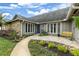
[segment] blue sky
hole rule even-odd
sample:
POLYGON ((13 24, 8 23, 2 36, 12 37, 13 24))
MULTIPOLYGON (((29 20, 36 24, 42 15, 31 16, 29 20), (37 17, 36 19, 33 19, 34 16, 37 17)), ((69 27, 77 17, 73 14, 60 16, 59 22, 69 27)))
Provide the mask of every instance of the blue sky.
POLYGON ((12 19, 15 14, 18 14, 24 16, 28 18, 29 17, 35 16, 40 14, 47 13, 51 11, 52 11, 64 8, 68 7, 72 4, 58 3, 0 3, 0 13, 3 13, 3 16, 5 16, 5 18, 10 19, 12 19))

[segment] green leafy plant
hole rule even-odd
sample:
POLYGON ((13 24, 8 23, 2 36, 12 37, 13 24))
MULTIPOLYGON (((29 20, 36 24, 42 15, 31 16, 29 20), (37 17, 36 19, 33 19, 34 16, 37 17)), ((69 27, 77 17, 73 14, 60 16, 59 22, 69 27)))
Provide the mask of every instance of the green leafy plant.
POLYGON ((68 51, 66 46, 64 45, 62 45, 58 44, 57 47, 58 50, 65 53, 68 51))
POLYGON ((13 30, 10 32, 11 38, 16 40, 17 33, 15 33, 17 32, 13 30))
POLYGON ((44 46, 46 43, 46 42, 42 40, 38 42, 40 43, 39 44, 44 46))
POLYGON ((34 40, 33 39, 32 44, 36 44, 36 41, 34 40))
POLYGON ((79 49, 73 49, 68 51, 70 52, 70 53, 75 56, 79 56, 79 49))
POLYGON ((53 42, 49 42, 48 45, 49 50, 50 49, 55 47, 55 44, 53 42))
POLYGON ((48 36, 48 33, 42 30, 40 34, 38 35, 41 36, 48 36))
POLYGON ((76 27, 79 29, 79 16, 73 16, 73 18, 75 22, 76 27))

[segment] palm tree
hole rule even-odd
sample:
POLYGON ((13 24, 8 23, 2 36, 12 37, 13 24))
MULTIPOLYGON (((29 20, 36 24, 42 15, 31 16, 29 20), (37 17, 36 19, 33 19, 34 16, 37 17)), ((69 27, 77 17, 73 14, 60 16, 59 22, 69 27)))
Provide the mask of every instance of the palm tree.
POLYGON ((4 15, 3 17, 1 13, 0 16, 0 26, 2 31, 2 27, 5 22, 4 19, 4 15))

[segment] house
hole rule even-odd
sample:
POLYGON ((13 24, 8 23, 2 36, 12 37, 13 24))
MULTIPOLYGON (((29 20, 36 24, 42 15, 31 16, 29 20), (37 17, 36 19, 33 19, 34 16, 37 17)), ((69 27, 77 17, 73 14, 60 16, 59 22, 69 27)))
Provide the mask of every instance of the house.
POLYGON ((13 29, 17 31, 20 36, 21 34, 21 36, 25 34, 28 34, 26 35, 36 33, 41 33, 42 30, 48 32, 50 34, 58 35, 59 33, 61 35, 62 32, 73 32, 74 33, 73 36, 74 38, 79 39, 79 37, 77 37, 78 33, 76 36, 76 28, 74 24, 75 24, 74 20, 70 17, 74 16, 78 16, 79 14, 79 6, 78 8, 79 4, 78 3, 72 4, 72 6, 68 8, 61 9, 51 12, 40 15, 34 16, 35 17, 26 18, 20 15, 15 15, 13 19, 11 21, 7 22, 6 27, 6 29, 13 29))

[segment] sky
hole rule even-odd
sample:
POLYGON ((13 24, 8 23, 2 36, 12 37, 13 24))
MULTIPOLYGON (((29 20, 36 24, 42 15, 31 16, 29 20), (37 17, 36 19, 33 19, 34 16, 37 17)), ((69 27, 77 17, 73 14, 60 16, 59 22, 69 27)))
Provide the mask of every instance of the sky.
POLYGON ((17 14, 28 18, 29 17, 31 17, 45 13, 46 13, 60 9, 64 8, 69 7, 72 5, 70 4, 66 3, 68 4, 62 3, 0 3, 0 14, 1 12, 4 17, 5 15, 5 19, 7 19, 11 20, 14 16, 15 15, 17 14))

